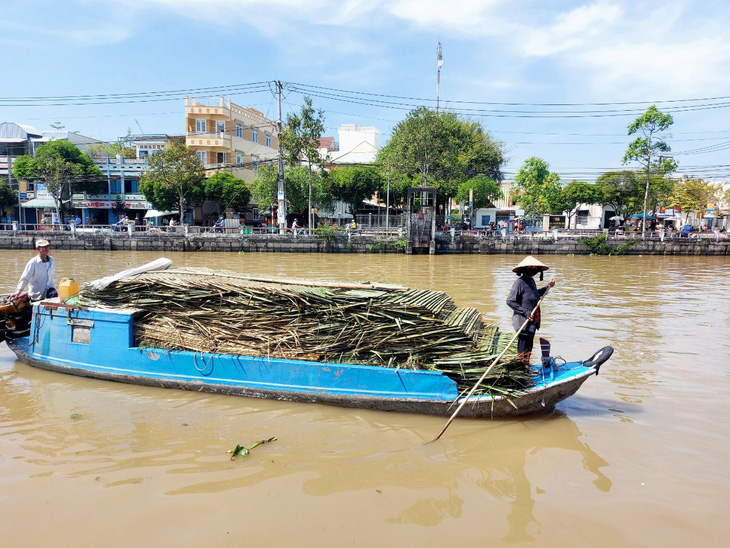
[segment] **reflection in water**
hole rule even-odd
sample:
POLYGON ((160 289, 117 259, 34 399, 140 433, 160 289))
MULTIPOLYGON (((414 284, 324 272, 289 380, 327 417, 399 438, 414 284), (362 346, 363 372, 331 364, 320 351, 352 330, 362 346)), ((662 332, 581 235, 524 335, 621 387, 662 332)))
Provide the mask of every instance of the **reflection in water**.
POLYGON ((547 448, 563 449, 580 453, 584 469, 596 476, 592 483, 602 492, 608 492, 612 485, 610 479, 600 471, 609 464, 581 441, 581 434, 576 424, 560 412, 556 412, 544 425, 543 431, 547 431, 547 435, 524 436, 524 443, 516 445, 512 443, 508 449, 510 457, 505 460, 503 454, 504 450, 495 448, 496 458, 490 461, 477 484, 495 498, 509 505, 510 509, 507 519, 509 530, 503 540, 510 542, 521 542, 535 539, 526 531, 530 523, 537 523, 532 512, 535 504, 532 486, 526 474, 526 457, 539 458, 540 451, 547 448))
MULTIPOLYGON (((611 488, 611 480, 599 470, 609 464, 581 441, 581 434, 575 423, 558 411, 549 418, 535 424, 523 422, 529 432, 520 431, 516 436, 509 432, 500 437, 499 427, 489 431, 488 438, 501 437, 498 443, 483 444, 478 440, 461 437, 457 439, 456 449, 447 452, 446 457, 455 463, 472 460, 470 456, 479 461, 477 485, 495 499, 509 506, 507 517, 508 531, 503 540, 509 542, 521 542, 535 539, 528 533, 528 524, 537 522, 533 515, 534 500, 532 486, 526 472, 527 457, 538 459, 541 450, 548 448, 576 451, 580 454, 584 469, 595 475, 593 483, 599 491, 608 492, 611 488)), ((458 483, 448 486, 448 494, 442 499, 432 498, 420 501, 403 511, 391 521, 402 523, 417 523, 421 525, 437 525, 445 516, 458 517, 461 513, 464 502, 458 495, 458 483)), ((471 470, 461 479, 470 482, 471 470)), ((492 509, 489 514, 484 516, 486 522, 491 518, 492 509)), ((512 430, 513 424, 503 426, 512 430)))

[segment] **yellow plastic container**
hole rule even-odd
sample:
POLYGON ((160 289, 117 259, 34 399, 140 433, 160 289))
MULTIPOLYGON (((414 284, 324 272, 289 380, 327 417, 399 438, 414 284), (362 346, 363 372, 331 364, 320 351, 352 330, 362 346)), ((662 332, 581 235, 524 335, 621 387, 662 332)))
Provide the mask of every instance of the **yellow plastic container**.
POLYGON ((62 278, 57 289, 59 298, 63 303, 67 298, 78 295, 79 290, 79 286, 77 282, 72 278, 62 278))

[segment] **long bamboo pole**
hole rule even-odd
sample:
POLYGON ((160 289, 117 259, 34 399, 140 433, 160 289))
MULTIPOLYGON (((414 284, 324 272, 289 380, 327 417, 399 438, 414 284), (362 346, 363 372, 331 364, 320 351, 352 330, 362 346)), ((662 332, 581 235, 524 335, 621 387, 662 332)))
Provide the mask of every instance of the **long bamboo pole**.
POLYGON ((499 355, 485 371, 466 396, 439 433, 435 437, 431 442, 438 440, 444 433, 466 404, 468 400, 473 394, 477 388, 484 380, 492 369, 500 360, 530 321, 546 296, 549 292, 550 286, 548 285, 544 293, 529 316, 518 330, 502 352, 499 355))

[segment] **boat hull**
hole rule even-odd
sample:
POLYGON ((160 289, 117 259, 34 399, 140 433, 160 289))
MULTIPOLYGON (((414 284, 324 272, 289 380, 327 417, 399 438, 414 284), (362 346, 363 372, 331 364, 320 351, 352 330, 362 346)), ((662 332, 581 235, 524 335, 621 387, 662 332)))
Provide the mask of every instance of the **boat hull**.
MULTIPOLYGON (((136 347, 133 343, 134 311, 57 308, 35 305, 30 336, 7 341, 9 346, 23 362, 42 369, 80 376, 126 383, 286 401, 327 404, 355 408, 449 416, 461 402, 456 383, 441 372, 399 369, 353 364, 316 362, 219 354, 211 354, 136 347)), ((587 378, 598 371, 600 364, 573 362, 539 371, 534 386, 517 397, 472 396, 459 414, 464 417, 485 418, 512 417, 543 412, 575 393, 587 378)))

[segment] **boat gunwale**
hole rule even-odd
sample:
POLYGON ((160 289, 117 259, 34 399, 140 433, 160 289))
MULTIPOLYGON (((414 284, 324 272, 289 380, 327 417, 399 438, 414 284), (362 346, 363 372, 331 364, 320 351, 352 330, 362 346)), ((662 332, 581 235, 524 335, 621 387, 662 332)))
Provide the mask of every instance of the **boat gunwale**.
MULTIPOLYGON (((28 336, 6 341, 20 360, 31 366, 50 371, 84 377, 130 384, 204 392, 297 402, 329 404, 344 407, 449 416, 465 396, 461 395, 449 400, 439 399, 385 397, 376 395, 334 394, 316 390, 304 391, 259 388, 237 384, 232 379, 231 384, 138 375, 87 368, 82 365, 72 365, 56 362, 46 355, 43 359, 31 356, 28 336)), ((531 387, 518 396, 511 398, 499 395, 483 395, 473 396, 461 412, 461 416, 475 418, 503 418, 533 414, 552 409, 559 402, 574 394, 588 377, 598 372, 595 367, 585 368, 581 362, 568 362, 578 364, 582 370, 571 376, 531 387)), ((189 352, 185 351, 135 347, 140 351, 156 351, 163 354, 189 352)), ((379 367, 354 364, 328 364, 333 366, 368 367, 379 367)), ((418 373, 441 375, 438 371, 414 370, 418 373)))

